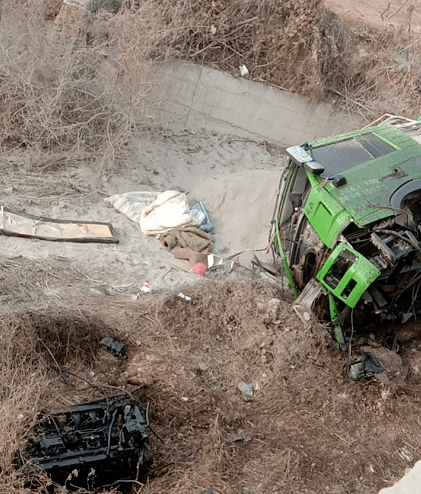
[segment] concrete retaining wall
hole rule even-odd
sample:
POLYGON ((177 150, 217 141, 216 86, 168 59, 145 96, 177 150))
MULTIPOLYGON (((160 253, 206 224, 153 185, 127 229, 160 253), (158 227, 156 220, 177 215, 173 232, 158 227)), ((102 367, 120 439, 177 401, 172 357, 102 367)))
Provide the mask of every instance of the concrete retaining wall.
POLYGON ((318 138, 350 131, 358 128, 359 123, 351 120, 349 116, 341 113, 329 104, 313 105, 304 97, 247 80, 241 77, 235 78, 224 73, 197 65, 172 60, 155 67, 154 78, 157 88, 152 93, 150 103, 146 112, 151 121, 168 125, 172 127, 196 129, 200 128, 238 135, 258 140, 267 140, 283 146, 298 144, 318 138))
POLYGON ((412 469, 400 480, 393 486, 388 488, 382 489, 378 494, 419 494, 421 491, 421 461, 418 461, 412 469))

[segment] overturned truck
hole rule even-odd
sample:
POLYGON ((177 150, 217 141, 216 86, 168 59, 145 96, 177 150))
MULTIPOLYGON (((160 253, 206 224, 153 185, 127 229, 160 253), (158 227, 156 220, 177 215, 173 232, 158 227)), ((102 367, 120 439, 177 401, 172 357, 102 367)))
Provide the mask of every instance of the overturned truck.
POLYGON ((321 320, 330 322, 339 348, 345 350, 353 332, 373 332, 381 330, 388 346, 396 345, 397 334, 404 323, 417 320, 421 313, 421 180, 421 122, 387 114, 374 126, 343 135, 322 139, 288 148, 286 152, 286 165, 281 182, 279 199, 272 227, 273 248, 280 257, 291 289, 301 305, 314 311, 321 320))

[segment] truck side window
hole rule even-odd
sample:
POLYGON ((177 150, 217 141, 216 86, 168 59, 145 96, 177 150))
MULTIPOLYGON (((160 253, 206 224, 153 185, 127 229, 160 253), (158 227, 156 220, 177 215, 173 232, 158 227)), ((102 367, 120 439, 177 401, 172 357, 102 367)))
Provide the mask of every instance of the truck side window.
POLYGON ((288 166, 291 170, 292 176, 285 197, 285 201, 281 212, 280 221, 280 228, 285 227, 290 220, 296 208, 302 207, 303 197, 309 184, 305 170, 302 166, 295 165, 291 161, 288 166))

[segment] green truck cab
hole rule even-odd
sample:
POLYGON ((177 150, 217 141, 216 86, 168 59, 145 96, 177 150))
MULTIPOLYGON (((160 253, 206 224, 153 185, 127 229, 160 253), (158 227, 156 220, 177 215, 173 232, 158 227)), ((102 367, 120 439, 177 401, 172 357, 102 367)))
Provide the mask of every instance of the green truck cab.
MULTIPOLYGON (((337 335, 353 330, 354 323, 363 328, 374 328, 384 324, 396 329, 410 320, 416 320, 421 314, 421 139, 421 122, 387 115, 380 124, 347 134, 317 140, 298 146, 287 148, 278 204, 273 224, 273 248, 280 257, 293 294, 304 307, 314 310, 320 319, 331 322, 337 335)), ((338 336, 338 344, 344 348, 344 339, 338 336)))

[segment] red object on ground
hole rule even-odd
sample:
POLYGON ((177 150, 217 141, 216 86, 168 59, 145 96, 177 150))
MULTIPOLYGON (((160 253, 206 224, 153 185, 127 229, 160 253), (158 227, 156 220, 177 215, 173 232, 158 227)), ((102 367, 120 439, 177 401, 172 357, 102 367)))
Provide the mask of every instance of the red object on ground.
POLYGON ((201 263, 198 263, 194 265, 191 271, 191 272, 196 273, 201 276, 204 276, 204 273, 206 269, 207 269, 205 265, 201 263))

